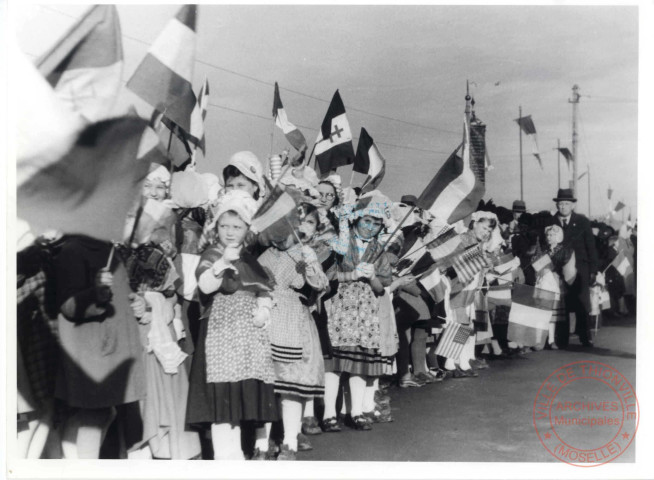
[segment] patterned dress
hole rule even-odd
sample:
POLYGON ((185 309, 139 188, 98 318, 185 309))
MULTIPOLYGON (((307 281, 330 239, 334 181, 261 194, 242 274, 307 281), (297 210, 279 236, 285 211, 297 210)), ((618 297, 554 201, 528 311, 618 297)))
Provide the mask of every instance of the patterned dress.
POLYGON ((259 257, 259 262, 274 274, 276 284, 272 294, 274 304, 272 309, 270 330, 275 372, 275 392, 283 394, 311 398, 324 395, 324 366, 320 341, 316 325, 311 316, 308 305, 308 296, 298 290, 308 284, 315 290, 323 290, 328 286, 328 281, 319 264, 315 263, 307 267, 302 259, 301 246, 297 244, 284 252, 272 247, 259 257))
MULTIPOLYGON (((248 252, 242 251, 240 259, 233 263, 238 272, 226 271, 220 289, 211 297, 201 320, 198 340, 193 360, 186 421, 190 424, 223 423, 236 423, 249 420, 264 422, 275 421, 279 418, 274 391, 275 376, 267 328, 254 327, 253 317, 258 295, 268 295, 272 288, 272 283, 261 266, 248 252)), ((198 277, 222 256, 222 248, 210 247, 203 253, 197 273, 198 277)))
POLYGON ((381 298, 376 295, 367 281, 348 279, 358 263, 374 261, 376 275, 384 286, 391 284, 391 267, 385 253, 380 254, 381 246, 375 238, 366 243, 360 240, 351 232, 348 253, 338 259, 338 271, 347 275, 339 284, 337 293, 333 298, 328 320, 329 337, 333 347, 334 371, 366 376, 380 376, 388 371, 388 365, 393 362, 391 358, 382 356, 380 351, 381 341, 379 311, 381 298))

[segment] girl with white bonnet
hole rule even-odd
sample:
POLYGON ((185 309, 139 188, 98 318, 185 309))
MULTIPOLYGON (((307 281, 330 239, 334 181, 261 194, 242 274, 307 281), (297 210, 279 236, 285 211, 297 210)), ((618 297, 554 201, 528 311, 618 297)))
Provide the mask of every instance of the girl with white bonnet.
POLYGON ((386 197, 376 192, 360 198, 358 202, 343 209, 339 221, 339 239, 335 247, 337 255, 337 276, 339 283, 337 294, 333 298, 328 321, 328 331, 333 350, 333 372, 325 374, 325 408, 323 428, 330 431, 330 427, 338 425, 335 408, 340 372, 350 373, 351 411, 352 426, 359 430, 371 430, 371 423, 363 414, 366 386, 372 386, 375 379, 386 371, 388 361, 380 352, 381 341, 379 312, 380 300, 386 286, 390 286, 392 279, 391 267, 378 235, 390 225, 392 202, 386 197))
MULTIPOLYGON (((451 266, 448 270, 448 276, 453 277, 452 292, 448 299, 446 295, 446 309, 448 321, 456 321, 469 327, 473 326, 472 318, 476 316, 475 307, 475 295, 479 294, 479 290, 482 286, 487 269, 483 269, 475 274, 472 279, 463 284, 455 274, 451 266)), ((471 222, 467 231, 460 234, 462 249, 480 245, 483 258, 487 258, 487 251, 493 247, 495 230, 499 236, 497 217, 494 213, 479 211, 473 213, 471 222)), ((445 369, 453 372, 453 378, 479 377, 472 367, 475 362, 475 350, 476 336, 474 332, 468 339, 460 355, 458 362, 448 359, 445 365, 445 369)))
MULTIPOLYGON (((231 156, 226 167, 223 169, 222 176, 223 189, 217 193, 217 199, 212 202, 212 207, 208 209, 208 220, 205 224, 201 237, 198 243, 200 253, 210 244, 215 243, 215 230, 211 227, 215 222, 218 207, 213 205, 219 204, 223 196, 228 192, 237 190, 247 192, 255 201, 256 208, 262 204, 265 193, 265 182, 263 174, 263 168, 261 163, 255 154, 249 151, 240 151, 231 156)), ((214 186, 211 193, 215 192, 214 186)))
POLYGON ((193 361, 186 423, 201 425, 210 424, 215 459, 244 459, 241 444, 241 422, 253 422, 256 429, 256 447, 265 452, 268 446, 269 423, 279 419, 274 390, 275 377, 268 328, 272 303, 270 294, 274 282, 255 258, 242 246, 257 208, 256 202, 247 192, 233 189, 227 192, 220 201, 212 227, 216 229, 217 241, 203 252, 196 274, 201 298, 206 308, 202 316, 198 342, 193 361))
MULTIPOLYGON (((284 440, 277 460, 294 460, 298 449, 298 436, 301 432, 302 417, 307 401, 313 402, 314 398, 324 396, 324 364, 318 330, 309 310, 319 301, 319 295, 328 288, 329 282, 323 270, 316 251, 309 245, 321 227, 319 213, 314 205, 303 203, 300 207, 302 212, 296 234, 298 240, 289 249, 281 250, 272 245, 257 260, 275 276, 275 286, 272 293, 273 303, 271 318, 270 336, 276 377, 275 390, 281 397, 282 418, 284 427, 284 440)), ((255 451, 255 457, 263 457, 265 452, 255 451)))
POLYGON ((260 203, 265 194, 265 185, 263 175, 263 168, 261 163, 255 154, 249 151, 240 151, 231 156, 226 167, 223 170, 224 191, 241 190, 248 192, 254 200, 260 203))
POLYGON ((130 296, 132 309, 138 321, 141 341, 144 347, 144 360, 146 376, 147 396, 140 404, 143 421, 143 437, 128 452, 128 458, 155 458, 188 459, 201 455, 198 433, 185 429, 185 416, 189 385, 188 374, 183 362, 187 356, 177 344, 186 334, 181 317, 181 309, 177 302, 175 284, 179 276, 173 263, 173 258, 176 254, 173 244, 173 227, 174 213, 165 203, 168 197, 171 177, 169 172, 164 166, 158 166, 146 177, 143 188, 144 210, 158 209, 165 219, 162 223, 142 222, 143 228, 138 228, 139 234, 134 236, 132 248, 122 247, 117 250, 127 268, 132 292, 130 296))
MULTIPOLYGON (((547 340, 551 349, 557 350, 556 338, 557 332, 557 324, 564 327, 566 316, 565 295, 566 285, 571 285, 576 277, 575 258, 574 249, 563 246, 564 233, 562 228, 557 225, 550 225, 544 229, 545 239, 545 246, 542 250, 539 244, 532 263, 546 263, 543 267, 537 270, 535 287, 555 293, 555 300, 549 327, 547 340), (548 255, 550 261, 542 262, 544 255, 548 255)), ((564 334, 567 336, 567 332, 560 332, 564 334)))

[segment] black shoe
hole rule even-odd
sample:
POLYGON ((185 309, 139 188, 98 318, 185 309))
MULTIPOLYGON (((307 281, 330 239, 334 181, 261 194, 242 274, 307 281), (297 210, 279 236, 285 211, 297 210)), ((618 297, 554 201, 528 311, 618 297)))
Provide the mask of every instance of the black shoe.
POLYGON ((371 424, 367 418, 362 415, 358 415, 351 418, 351 426, 356 430, 364 431, 368 431, 372 429, 371 424))
POLYGON ((313 448, 309 440, 303 433, 299 433, 297 436, 297 443, 298 441, 297 450, 298 452, 309 451, 313 449, 313 448))

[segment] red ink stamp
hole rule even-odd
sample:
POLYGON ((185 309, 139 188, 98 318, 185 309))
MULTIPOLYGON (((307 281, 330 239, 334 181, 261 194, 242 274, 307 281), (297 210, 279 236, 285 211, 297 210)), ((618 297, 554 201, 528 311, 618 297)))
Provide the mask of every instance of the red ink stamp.
POLYGON ((616 369, 606 364, 594 361, 581 361, 564 365, 548 376, 539 389, 534 403, 533 414, 533 423, 542 445, 556 458, 571 465, 583 467, 592 467, 611 462, 629 448, 637 431, 639 419, 639 406, 636 394, 630 382, 616 369))

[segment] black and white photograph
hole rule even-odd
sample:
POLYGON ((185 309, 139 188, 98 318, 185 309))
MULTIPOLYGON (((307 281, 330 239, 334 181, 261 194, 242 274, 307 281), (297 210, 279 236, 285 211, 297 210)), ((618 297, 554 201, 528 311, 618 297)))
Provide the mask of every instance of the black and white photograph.
POLYGON ((6 191, 5 332, 5 476, 15 478, 651 478, 651 406, 652 280, 648 280, 650 221, 651 99, 652 3, 437 4, 65 4, 10 1, 1 6, 4 26, 6 191))

